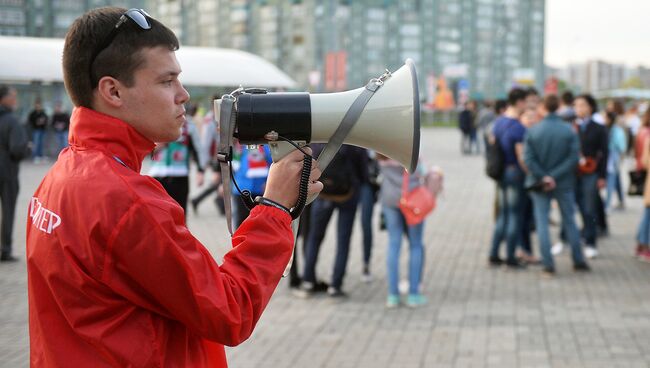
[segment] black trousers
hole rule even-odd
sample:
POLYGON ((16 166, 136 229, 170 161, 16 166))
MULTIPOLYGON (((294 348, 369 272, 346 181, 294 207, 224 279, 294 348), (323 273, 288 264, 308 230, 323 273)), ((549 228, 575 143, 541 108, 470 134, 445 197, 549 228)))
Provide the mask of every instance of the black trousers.
POLYGON ((155 179, 159 181, 168 194, 183 208, 184 212, 186 212, 188 196, 189 192, 189 177, 187 176, 173 177, 155 177, 155 179))
POLYGON ((1 237, 1 252, 5 255, 11 255, 12 253, 13 228, 15 216, 15 211, 19 188, 18 178, 0 179, 0 200, 2 207, 1 237))

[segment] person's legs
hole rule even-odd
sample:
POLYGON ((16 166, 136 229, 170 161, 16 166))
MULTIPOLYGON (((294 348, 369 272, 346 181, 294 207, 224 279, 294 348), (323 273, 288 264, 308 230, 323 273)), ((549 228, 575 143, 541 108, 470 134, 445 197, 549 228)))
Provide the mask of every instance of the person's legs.
POLYGON ((615 186, 617 194, 619 201, 619 206, 624 209, 625 203, 625 198, 620 178, 620 170, 617 170, 615 174, 616 180, 615 179, 616 184, 615 186))
POLYGON ((399 284, 399 259, 402 236, 404 229, 404 223, 402 219, 402 214, 398 208, 384 206, 383 211, 386 222, 386 226, 388 233, 387 271, 388 291, 389 295, 395 296, 399 295, 398 282, 399 284))
POLYGON ((596 184, 597 178, 595 174, 582 176, 579 180, 579 196, 578 200, 583 221, 583 236, 588 247, 596 247, 596 229, 597 225, 596 212, 596 204, 597 189, 596 184))
POLYGON ((409 295, 420 295, 419 288, 422 279, 424 252, 423 242, 424 220, 422 223, 408 227, 408 237, 410 246, 409 251, 409 295))
POLYGON ((333 271, 332 282, 331 286, 337 290, 341 289, 346 270, 349 253, 350 238, 352 233, 359 196, 358 191, 354 196, 347 201, 336 206, 338 209, 337 234, 337 249, 333 271))
MULTIPOLYGON (((607 175, 606 196, 605 203, 605 207, 608 211, 611 207, 611 200, 613 196, 613 194, 616 189, 616 185, 617 177, 616 173, 612 172, 608 172, 607 175)), ((619 200, 620 202, 620 198, 619 196, 619 200)))
POLYGON ((34 145, 33 158, 38 158, 40 159, 43 155, 43 144, 44 130, 40 129, 34 129, 33 132, 33 143, 34 145))
POLYGON ((521 224, 521 237, 520 235, 521 243, 521 247, 527 256, 533 256, 533 250, 531 244, 531 234, 533 226, 534 219, 533 210, 533 204, 532 200, 528 194, 524 192, 521 197, 522 201, 522 207, 521 211, 522 215, 521 224))
POLYGON ((305 253, 305 258, 303 272, 303 280, 310 283, 315 284, 316 280, 315 270, 321 243, 325 235, 326 229, 334 208, 333 202, 326 200, 317 198, 311 205, 311 216, 307 238, 305 253))
POLYGON ((495 222, 491 244, 490 258, 494 260, 499 259, 499 251, 500 245, 503 240, 505 236, 505 231, 507 224, 506 209, 507 205, 504 185, 500 182, 498 186, 497 194, 498 212, 496 222, 495 222))
POLYGON ((553 195, 557 202, 560 209, 562 220, 562 226, 568 241, 571 247, 574 264, 583 264, 585 263, 580 242, 580 236, 574 218, 575 211, 574 204, 575 202, 574 191, 570 190, 565 191, 555 191, 553 195))
POLYGON ((2 217, 0 243, 1 241, 1 254, 2 258, 6 259, 12 256, 13 229, 15 216, 15 211, 19 188, 18 178, 13 178, 0 181, 0 200, 2 208, 2 217))
POLYGON ((511 265, 518 264, 515 253, 517 244, 521 241, 522 202, 524 194, 523 183, 523 174, 517 169, 512 169, 508 168, 505 175, 507 182, 505 191, 506 197, 506 221, 507 225, 506 227, 507 263, 511 265))
POLYGON ((551 253, 551 246, 550 242, 548 217, 550 209, 550 197, 548 194, 539 192, 532 192, 531 196, 533 203, 533 207, 536 229, 539 241, 540 253, 542 257, 542 262, 545 268, 549 270, 553 270, 555 266, 553 257, 551 253))
POLYGON ((364 272, 368 271, 371 255, 373 242, 372 231, 372 218, 374 206, 374 192, 372 186, 367 183, 361 186, 361 222, 363 234, 363 260, 364 272))
POLYGON ((642 215, 641 221, 638 228, 636 237, 638 244, 645 246, 650 245, 650 207, 644 207, 642 215))
POLYGON ((214 183, 212 183, 212 184, 204 189, 196 196, 191 200, 193 204, 194 207, 198 206, 203 200, 218 189, 218 184, 214 183))
POLYGON ((56 132, 56 138, 59 151, 60 151, 67 147, 68 145, 68 130, 64 131, 56 132))

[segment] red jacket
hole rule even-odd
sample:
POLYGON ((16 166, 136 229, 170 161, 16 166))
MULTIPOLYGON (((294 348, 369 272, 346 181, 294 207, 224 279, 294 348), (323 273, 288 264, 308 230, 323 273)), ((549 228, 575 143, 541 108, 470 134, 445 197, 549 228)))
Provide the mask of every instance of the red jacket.
POLYGON ((183 211, 154 179, 139 174, 143 158, 152 151, 155 145, 122 121, 85 108, 76 108, 72 117, 70 148, 64 150, 35 193, 31 201, 27 226, 27 251, 31 363, 33 367, 227 367, 223 345, 237 345, 248 338, 278 283, 291 254, 293 242, 289 215, 277 209, 261 205, 255 208, 233 237, 233 246, 220 267, 199 241, 195 239, 185 225, 183 211))

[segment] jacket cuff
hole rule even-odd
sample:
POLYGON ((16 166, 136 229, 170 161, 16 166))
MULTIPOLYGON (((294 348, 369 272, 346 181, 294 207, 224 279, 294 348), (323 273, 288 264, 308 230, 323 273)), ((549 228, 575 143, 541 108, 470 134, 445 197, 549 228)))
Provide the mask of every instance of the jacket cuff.
POLYGON ((275 218, 280 221, 289 225, 290 227, 292 219, 290 215, 286 212, 278 208, 262 205, 255 206, 251 212, 251 216, 252 214, 275 218))

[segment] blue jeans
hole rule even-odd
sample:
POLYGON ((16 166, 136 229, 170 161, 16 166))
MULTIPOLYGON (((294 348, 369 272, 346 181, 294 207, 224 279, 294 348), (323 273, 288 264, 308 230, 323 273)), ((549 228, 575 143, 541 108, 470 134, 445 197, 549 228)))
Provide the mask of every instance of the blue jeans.
POLYGON ((33 132, 33 141, 34 147, 33 156, 34 158, 39 157, 43 157, 43 149, 45 130, 43 129, 34 129, 33 132))
POLYGON ((597 174, 588 174, 590 175, 579 176, 578 179, 576 189, 576 197, 583 221, 582 237, 583 237, 587 245, 595 247, 596 245, 597 220, 596 216, 598 191, 597 186, 597 174))
POLYGON ((516 262, 515 251, 517 245, 521 240, 522 229, 521 229, 523 201, 525 194, 523 186, 524 178, 523 172, 517 167, 511 165, 507 167, 502 178, 499 182, 498 200, 499 210, 493 233, 490 257, 497 258, 499 254, 500 243, 505 240, 506 246, 507 260, 511 262, 516 262))
POLYGON ((643 212, 641 221, 638 228, 637 235, 637 241, 639 244, 647 246, 650 245, 650 207, 645 207, 643 212))
POLYGON ((615 191, 618 197, 619 203, 622 205, 624 202, 624 198, 621 185, 619 172, 618 171, 614 172, 607 172, 607 191, 605 204, 605 208, 610 208, 611 200, 615 191))
POLYGON ((370 261, 373 242, 372 233, 372 220, 375 198, 374 190, 370 184, 366 183, 361 186, 360 191, 361 221, 363 236, 363 262, 364 266, 369 265, 370 261))
MULTIPOLYGON (((390 295, 399 295, 398 285, 399 279, 399 261, 402 236, 406 225, 404 218, 399 208, 384 206, 383 211, 385 218, 389 239, 387 259, 387 267, 388 289, 390 295)), ((424 220, 422 223, 416 225, 408 226, 407 231, 410 246, 409 251, 409 294, 414 295, 419 293, 419 286, 421 282, 424 256, 423 239, 424 220)))
POLYGON ((56 139, 59 151, 60 150, 61 150, 67 147, 68 147, 68 131, 66 130, 64 131, 59 131, 55 132, 56 139))
POLYGON ((328 223, 335 209, 339 210, 337 225, 337 248, 331 284, 334 288, 341 289, 346 270, 349 251, 349 245, 359 196, 357 191, 348 201, 340 203, 320 198, 316 199, 312 204, 309 232, 307 239, 305 253, 305 263, 303 273, 303 280, 308 282, 315 283, 316 281, 315 269, 321 244, 324 238, 328 223))
POLYGON ((575 194, 572 188, 567 190, 556 190, 549 192, 531 192, 531 197, 533 201, 533 208, 535 217, 536 229, 538 235, 543 265, 548 268, 554 268, 554 261, 550 250, 551 246, 549 231, 548 217, 550 208, 550 201, 554 198, 557 202, 560 209, 562 220, 562 229, 571 247, 573 260, 574 264, 580 264, 584 262, 580 241, 580 236, 574 218, 575 209, 574 205, 575 201, 575 194))

